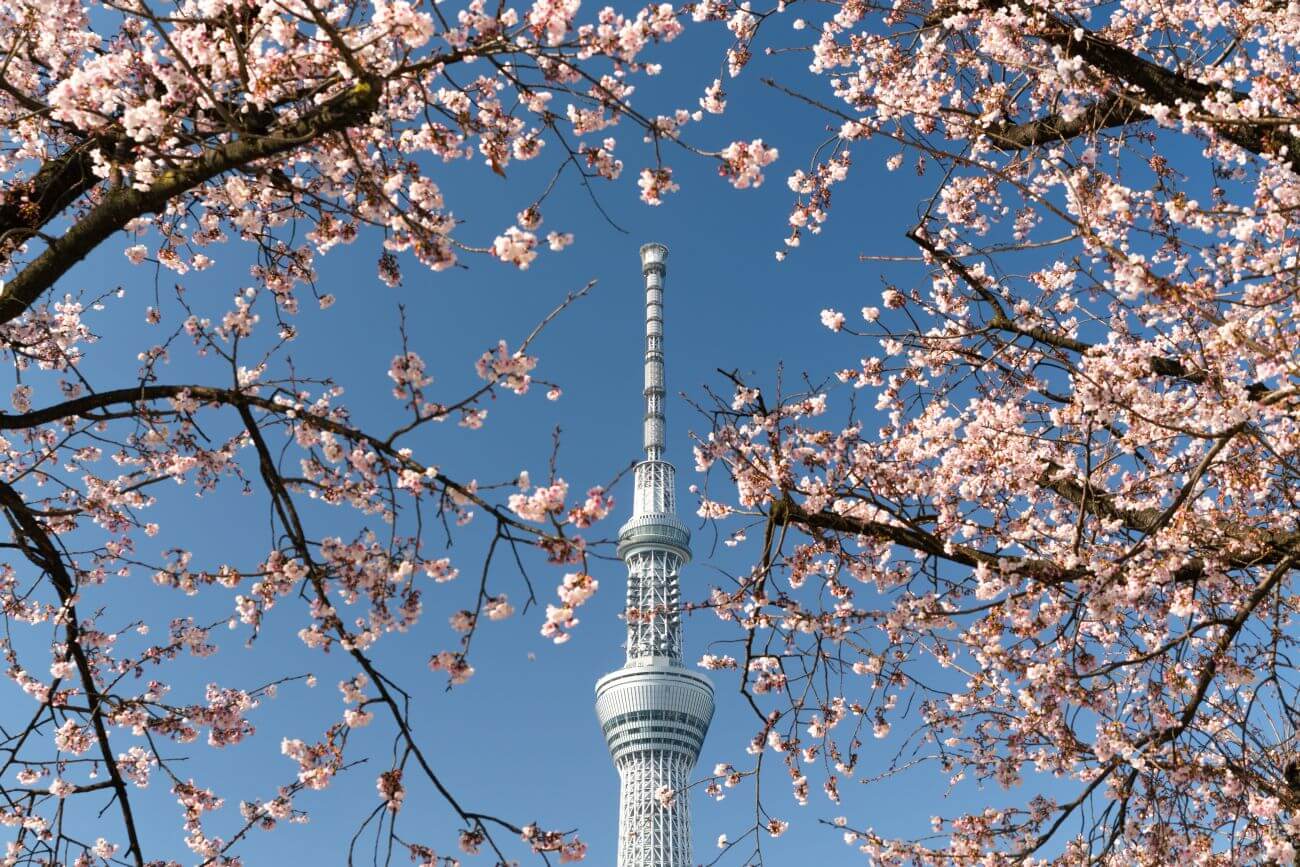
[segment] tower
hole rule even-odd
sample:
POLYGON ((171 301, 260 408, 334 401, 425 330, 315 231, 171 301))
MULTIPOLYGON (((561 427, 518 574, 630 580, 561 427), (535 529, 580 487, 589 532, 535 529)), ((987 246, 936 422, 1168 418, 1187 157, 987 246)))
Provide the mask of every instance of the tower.
POLYGON ((681 568, 690 559, 689 532, 676 515, 674 466, 663 459, 665 423, 662 298, 668 248, 653 242, 640 249, 646 296, 644 460, 635 467, 633 517, 620 529, 618 553, 628 568, 626 661, 624 667, 601 678, 596 685, 596 711, 620 779, 618 867, 691 867, 691 827, 687 794, 688 776, 697 759, 715 707, 710 680, 683 667, 678 575, 681 568))

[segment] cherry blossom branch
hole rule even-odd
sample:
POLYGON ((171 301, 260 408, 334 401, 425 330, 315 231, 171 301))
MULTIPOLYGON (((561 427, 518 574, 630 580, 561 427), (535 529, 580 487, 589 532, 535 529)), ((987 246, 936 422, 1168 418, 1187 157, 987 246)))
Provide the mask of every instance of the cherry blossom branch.
POLYGON ((158 400, 189 396, 201 402, 237 407, 250 406, 336 434, 357 442, 363 442, 400 466, 427 477, 479 506, 500 522, 526 534, 538 537, 547 536, 537 526, 522 522, 484 499, 468 487, 438 472, 428 477, 429 468, 405 454, 386 438, 382 439, 310 411, 296 410, 292 404, 280 402, 249 393, 217 387, 193 384, 171 385, 142 385, 135 387, 94 393, 24 414, 0 414, 0 430, 21 430, 73 417, 96 418, 88 414, 119 404, 137 405, 158 400))
POLYGON ((188 168, 172 169, 146 189, 122 188, 106 194, 98 204, 10 280, 0 292, 0 323, 11 322, 26 311, 54 282, 105 240, 132 220, 162 210, 174 198, 224 173, 291 150, 306 141, 332 131, 340 130, 365 118, 378 104, 379 82, 362 80, 301 119, 270 135, 240 139, 215 147, 195 160, 188 168))
POLYGON ((143 867, 145 862, 127 789, 111 746, 104 720, 104 700, 97 686, 94 672, 80 643, 80 622, 74 602, 75 595, 74 582, 64 566, 62 555, 55 546, 48 532, 31 513, 21 495, 6 482, 0 479, 0 504, 8 515, 25 556, 48 575, 56 590, 64 615, 64 627, 68 650, 75 664, 89 704, 89 714, 101 755, 122 816, 129 843, 129 851, 138 867, 143 867))
MULTIPOLYGON (((260 471, 284 528, 291 538, 298 555, 306 565, 316 598, 328 610, 330 606, 323 570, 315 561, 291 496, 280 477, 273 458, 247 403, 240 403, 237 407, 248 434, 258 453, 260 471)), ((345 628, 339 618, 331 615, 326 620, 337 634, 346 650, 371 679, 400 733, 406 746, 440 795, 464 821, 479 829, 484 827, 481 819, 465 810, 436 774, 416 741, 403 711, 389 690, 387 678, 379 672, 345 628)), ((507 860, 492 836, 484 830, 487 841, 503 862, 507 860)), ((498 820, 504 826, 517 833, 521 830, 498 820)))

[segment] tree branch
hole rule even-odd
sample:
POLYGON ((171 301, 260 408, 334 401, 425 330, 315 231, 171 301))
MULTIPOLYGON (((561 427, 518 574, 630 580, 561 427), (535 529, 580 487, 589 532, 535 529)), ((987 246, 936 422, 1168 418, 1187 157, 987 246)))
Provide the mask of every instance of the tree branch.
POLYGON ((1002 150, 1021 150, 1068 140, 1081 135, 1149 120, 1149 116, 1132 100, 1117 95, 1108 97, 1091 104, 1079 114, 1068 120, 1056 113, 1025 122, 997 124, 982 128, 984 134, 1002 150))
POLYGON ((338 131, 365 120, 378 105, 381 83, 375 79, 359 82, 292 124, 265 136, 239 138, 205 152, 186 167, 169 170, 145 190, 124 187, 112 191, 8 282, 0 293, 0 324, 10 322, 23 314, 53 283, 106 239, 137 217, 163 210, 174 198, 224 173, 287 152, 322 134, 338 131))
POLYGON ((64 627, 69 651, 77 668, 89 706, 89 716, 109 778, 121 811, 128 839, 129 850, 137 867, 145 864, 127 789, 113 752, 104 720, 104 703, 95 680, 95 675, 80 643, 80 620, 74 604, 75 585, 50 535, 33 514, 19 493, 6 482, 0 479, 0 503, 16 524, 15 531, 25 555, 51 578, 63 610, 64 627))

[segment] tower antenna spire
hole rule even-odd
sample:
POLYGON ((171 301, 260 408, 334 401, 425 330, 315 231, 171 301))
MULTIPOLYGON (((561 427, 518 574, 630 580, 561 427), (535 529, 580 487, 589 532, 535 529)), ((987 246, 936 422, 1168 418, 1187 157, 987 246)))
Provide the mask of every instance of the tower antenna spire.
POLYGON ((643 442, 647 461, 661 461, 664 447, 665 427, 664 407, 665 387, 663 341, 663 290, 667 261, 667 249, 663 244, 651 243, 643 246, 640 251, 643 277, 645 282, 645 315, 646 341, 644 361, 645 371, 644 393, 646 405, 643 442))
POLYGON ((668 250, 660 243, 642 245, 640 255, 645 288, 644 460, 635 467, 633 517, 620 529, 618 553, 628 568, 626 661, 624 667, 601 678, 596 684, 596 712, 620 778, 618 867, 691 867, 691 826, 688 799, 688 776, 696 762, 714 710, 713 689, 708 679, 685 668, 682 661, 679 571, 690 559, 689 532, 676 515, 674 466, 663 459, 665 445, 663 319, 663 299, 668 250), (665 788, 673 797, 660 797, 665 788))

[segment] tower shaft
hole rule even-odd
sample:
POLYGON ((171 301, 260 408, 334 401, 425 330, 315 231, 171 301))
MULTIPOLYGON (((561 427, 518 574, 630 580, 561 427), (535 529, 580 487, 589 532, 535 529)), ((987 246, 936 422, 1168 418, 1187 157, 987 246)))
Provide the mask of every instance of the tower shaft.
POLYGON ((708 679, 687 670, 682 661, 679 572, 690 559, 689 532, 676 515, 674 466, 663 459, 665 445, 663 319, 663 296, 667 249, 661 244, 647 244, 640 249, 646 296, 646 328, 643 445, 647 457, 635 469, 633 515, 620 531, 618 552, 628 568, 626 661, 624 667, 597 682, 597 713, 621 782, 618 867, 691 867, 691 828, 686 788, 713 713, 713 689, 708 679))
POLYGON ((651 865, 691 865, 691 825, 688 801, 685 796, 693 761, 671 753, 643 752, 626 760, 619 768, 620 786, 619 844, 618 863, 621 867, 651 865), (663 786, 676 795, 666 804, 657 795, 663 786))

